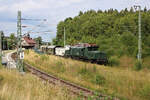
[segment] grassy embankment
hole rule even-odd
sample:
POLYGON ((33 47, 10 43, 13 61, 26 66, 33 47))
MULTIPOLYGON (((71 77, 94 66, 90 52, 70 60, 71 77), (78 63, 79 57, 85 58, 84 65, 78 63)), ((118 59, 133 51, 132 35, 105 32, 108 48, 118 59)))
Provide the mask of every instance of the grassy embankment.
POLYGON ((51 84, 42 81, 36 77, 30 74, 21 75, 18 71, 14 70, 10 70, 1 68, 0 71, 0 100, 71 100, 76 97, 74 97, 68 93, 65 89, 65 88, 57 86, 49 85, 51 84))
MULTIPOLYGON (((122 67, 117 68, 115 67, 107 67, 99 65, 78 61, 75 60, 62 58, 51 55, 39 55, 35 53, 32 51, 27 51, 25 54, 25 61, 38 68, 62 78, 68 80, 86 87, 91 89, 99 91, 105 94, 112 95, 116 96, 121 97, 121 100, 149 100, 150 96, 150 70, 134 71, 129 68, 125 68, 125 69, 122 67)), ((130 61, 126 63, 132 62, 133 61, 130 61)), ((125 58, 127 57, 123 58, 121 59, 127 59, 125 58)), ((130 66, 134 64, 130 63, 132 64, 130 66)))

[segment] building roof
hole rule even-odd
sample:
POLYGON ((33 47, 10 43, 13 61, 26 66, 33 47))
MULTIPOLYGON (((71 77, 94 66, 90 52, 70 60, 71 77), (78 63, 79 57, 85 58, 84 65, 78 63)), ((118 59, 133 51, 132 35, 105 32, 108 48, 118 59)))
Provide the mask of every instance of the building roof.
POLYGON ((23 37, 25 41, 29 44, 36 44, 36 42, 31 38, 26 36, 24 37, 23 37))
POLYGON ((79 43, 74 45, 76 47, 99 47, 95 44, 85 43, 79 43))

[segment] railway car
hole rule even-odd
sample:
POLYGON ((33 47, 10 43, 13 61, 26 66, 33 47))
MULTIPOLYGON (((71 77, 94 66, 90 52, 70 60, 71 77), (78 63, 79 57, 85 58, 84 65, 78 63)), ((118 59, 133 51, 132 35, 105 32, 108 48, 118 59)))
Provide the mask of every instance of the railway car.
POLYGON ((56 46, 41 46, 41 49, 43 53, 51 54, 53 55, 65 57, 69 57, 77 59, 80 59, 88 61, 97 63, 102 64, 107 64, 108 62, 106 53, 98 51, 98 46, 96 44, 80 43, 73 46, 71 46, 69 45, 64 47, 56 46))
POLYGON ((55 51, 57 47, 61 47, 62 46, 57 46, 51 45, 53 46, 41 46, 41 50, 43 53, 55 55, 56 52, 55 51))
POLYGON ((55 55, 55 51, 56 47, 60 47, 58 46, 47 46, 47 54, 50 54, 55 55))
POLYGON ((66 46, 64 47, 56 47, 55 50, 55 55, 60 56, 64 56, 65 55, 65 51, 68 50, 70 50, 70 46, 66 46))
POLYGON ((86 60, 97 63, 102 64, 107 64, 108 63, 106 54, 103 52, 98 51, 98 46, 91 44, 93 45, 89 45, 85 44, 87 45, 82 46, 84 45, 77 45, 72 47, 68 50, 65 51, 65 55, 66 57, 77 58, 86 60))
POLYGON ((44 52, 42 53, 47 53, 47 47, 48 46, 44 45, 40 47, 40 51, 44 52))

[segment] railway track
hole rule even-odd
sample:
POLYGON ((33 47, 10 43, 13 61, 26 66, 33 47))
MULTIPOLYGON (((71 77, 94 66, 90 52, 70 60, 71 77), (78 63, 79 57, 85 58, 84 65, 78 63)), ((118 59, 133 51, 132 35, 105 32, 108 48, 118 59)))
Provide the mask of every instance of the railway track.
MULTIPOLYGON (((67 88, 67 90, 76 95, 83 98, 85 100, 87 100, 89 98, 94 98, 91 100, 119 100, 118 98, 114 97, 113 98, 109 96, 94 92, 94 91, 87 89, 77 85, 61 79, 49 74, 47 74, 47 73, 40 70, 26 63, 24 63, 26 69, 31 72, 31 73, 35 75, 41 79, 46 81, 52 84, 61 86, 67 88)), ((15 58, 14 54, 13 57, 12 55, 13 59, 15 58)))

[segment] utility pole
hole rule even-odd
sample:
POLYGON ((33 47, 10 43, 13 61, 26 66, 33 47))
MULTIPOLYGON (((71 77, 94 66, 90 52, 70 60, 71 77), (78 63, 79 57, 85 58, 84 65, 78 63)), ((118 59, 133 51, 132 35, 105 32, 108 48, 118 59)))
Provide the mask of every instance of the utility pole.
POLYGON ((65 41, 65 40, 66 36, 65 38, 66 33, 65 30, 66 32, 65 28, 64 26, 64 48, 66 44, 65 41))
POLYGON ((17 25, 17 67, 20 72, 24 72, 23 63, 23 61, 20 56, 21 56, 22 52, 22 48, 21 41, 22 37, 21 24, 21 11, 18 11, 18 16, 17 20, 18 18, 17 25))
POLYGON ((138 61, 142 62, 141 61, 142 55, 142 45, 141 32, 141 6, 140 5, 136 5, 133 7, 137 10, 138 7, 139 13, 138 24, 139 30, 138 28, 139 34, 139 36, 138 39, 139 37, 138 42, 138 61))

